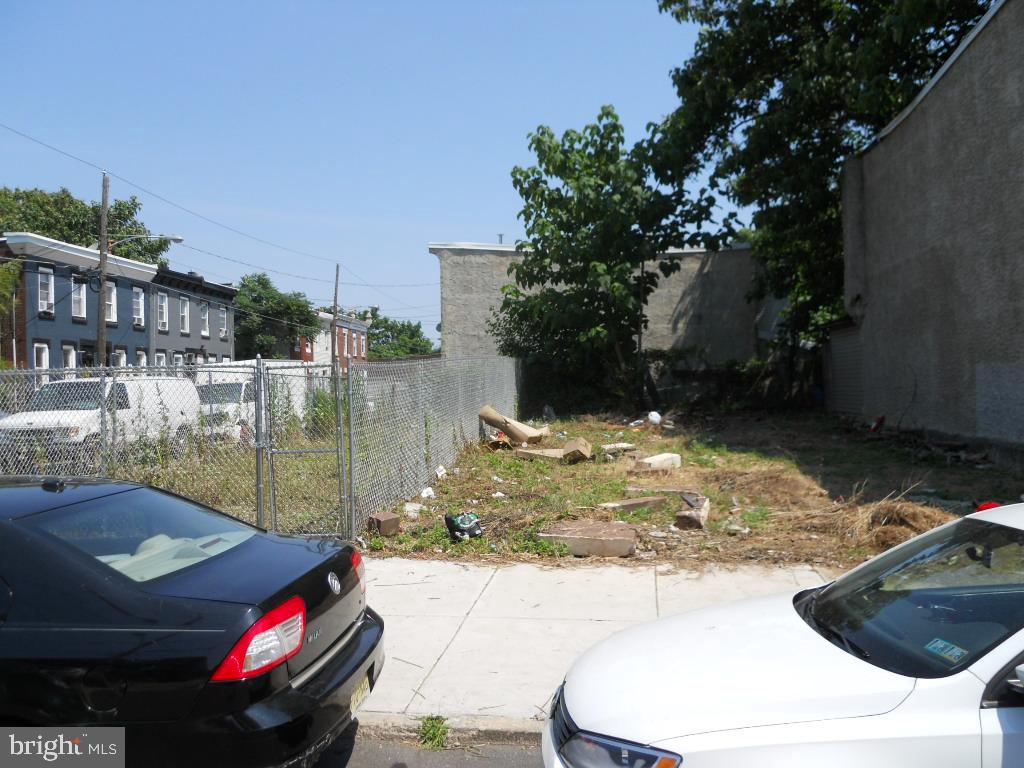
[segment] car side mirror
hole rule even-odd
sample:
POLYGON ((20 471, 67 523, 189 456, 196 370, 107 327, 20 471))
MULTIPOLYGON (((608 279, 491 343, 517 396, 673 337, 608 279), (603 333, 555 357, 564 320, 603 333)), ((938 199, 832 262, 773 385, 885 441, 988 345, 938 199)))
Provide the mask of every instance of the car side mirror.
POLYGON ((1024 695, 1024 663, 1016 666, 1014 671, 1015 679, 1011 678, 1007 682, 1011 690, 1021 695, 1024 695))

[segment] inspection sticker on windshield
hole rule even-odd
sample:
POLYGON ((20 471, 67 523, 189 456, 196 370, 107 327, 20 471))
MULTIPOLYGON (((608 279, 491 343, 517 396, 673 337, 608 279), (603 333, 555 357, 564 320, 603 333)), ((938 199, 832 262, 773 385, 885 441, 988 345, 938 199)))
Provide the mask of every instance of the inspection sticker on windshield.
POLYGON ((926 644, 925 649, 941 657, 954 664, 958 663, 967 655, 968 651, 949 642, 937 638, 926 644))

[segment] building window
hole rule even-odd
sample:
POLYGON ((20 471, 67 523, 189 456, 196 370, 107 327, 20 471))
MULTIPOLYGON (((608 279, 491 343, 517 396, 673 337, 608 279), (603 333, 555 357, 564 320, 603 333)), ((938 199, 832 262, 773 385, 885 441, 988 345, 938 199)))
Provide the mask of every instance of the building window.
POLYGON ((209 354, 207 357, 207 363, 208 363, 212 364, 217 362, 217 358, 216 354, 209 354))
POLYGON ((63 367, 66 369, 73 369, 77 367, 77 353, 76 348, 72 345, 62 345, 62 357, 63 367))
POLYGON ((173 362, 174 366, 179 367, 184 364, 184 357, 182 353, 173 353, 173 362))
POLYGON ((305 349, 306 353, 311 353, 312 351, 312 344, 308 337, 305 337, 305 349))
POLYGON ((87 282, 75 281, 72 284, 72 314, 74 318, 85 319, 87 315, 87 282))
POLYGON ((181 295, 179 298, 179 327, 181 333, 189 333, 189 298, 181 295))
POLYGON ((209 304, 203 301, 200 306, 201 335, 205 338, 209 338, 210 333, 209 318, 209 304))
POLYGON ((222 357, 222 362, 226 363, 230 363, 231 362, 231 358, 229 356, 225 355, 223 356, 222 357))
POLYGON ((122 349, 115 349, 112 354, 111 364, 116 367, 127 367, 127 357, 126 350, 122 349))
POLYGON ((141 328, 145 326, 145 294, 143 289, 139 287, 133 287, 133 301, 132 305, 133 311, 133 326, 141 328))
POLYGON ((348 343, 349 339, 349 334, 347 329, 342 329, 343 345, 343 356, 347 358, 349 353, 349 347, 348 343))
POLYGON ((362 357, 365 358, 367 354, 367 336, 364 332, 364 334, 360 334, 361 338, 362 353, 362 357))
POLYGON ((42 343, 35 343, 33 346, 33 361, 35 369, 49 369, 49 345, 42 343))
POLYGON ((136 365, 139 367, 147 367, 147 351, 139 349, 136 353, 136 365))
POLYGON ((54 310, 54 278, 52 269, 40 268, 38 274, 38 311, 52 314, 54 310))
POLYGON ((219 321, 220 329, 219 334, 221 339, 226 339, 228 336, 228 322, 227 307, 219 307, 219 321))
POLYGON ((155 366, 160 367, 166 367, 167 361, 166 352, 155 352, 154 358, 154 362, 155 366))
POLYGON ((169 326, 169 319, 168 296, 166 293, 158 293, 157 307, 158 309, 158 329, 162 331, 167 331, 169 326))
POLYGON ((116 283, 111 282, 107 282, 105 293, 105 318, 107 322, 117 323, 116 283))

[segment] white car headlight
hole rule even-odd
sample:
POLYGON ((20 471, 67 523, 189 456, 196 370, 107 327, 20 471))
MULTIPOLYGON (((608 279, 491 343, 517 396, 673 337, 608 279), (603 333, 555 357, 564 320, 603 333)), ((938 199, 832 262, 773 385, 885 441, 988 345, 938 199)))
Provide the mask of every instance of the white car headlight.
POLYGON ((578 732, 563 745, 560 751, 561 759, 571 768, 621 768, 625 766, 629 768, 676 768, 682 763, 682 758, 675 754, 610 738, 582 732, 578 732))

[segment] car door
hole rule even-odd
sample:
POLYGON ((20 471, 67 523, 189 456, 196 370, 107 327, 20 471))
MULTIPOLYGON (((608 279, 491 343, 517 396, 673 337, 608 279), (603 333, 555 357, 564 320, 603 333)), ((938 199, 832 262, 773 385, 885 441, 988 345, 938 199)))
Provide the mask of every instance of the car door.
POLYGON ((1011 683, 1019 682, 1016 668, 1024 663, 1024 648, 1019 648, 1020 653, 993 678, 985 692, 980 713, 982 734, 982 768, 1015 768, 1024 765, 1024 691, 1011 683))

